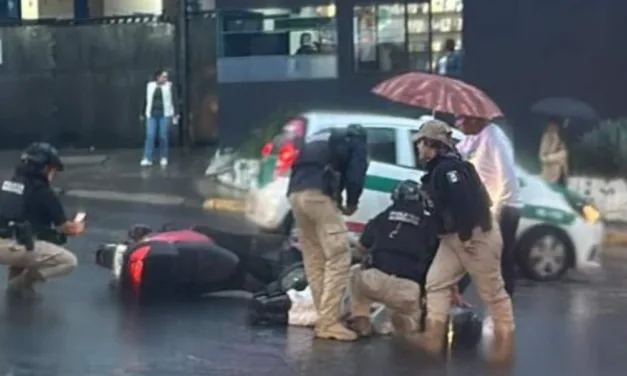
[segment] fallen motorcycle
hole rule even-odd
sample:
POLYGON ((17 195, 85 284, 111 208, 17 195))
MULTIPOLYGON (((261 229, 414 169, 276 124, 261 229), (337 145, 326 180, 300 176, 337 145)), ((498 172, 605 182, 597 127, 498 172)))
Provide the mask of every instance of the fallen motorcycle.
POLYGON ((273 281, 282 280, 286 289, 293 288, 290 279, 304 277, 304 272, 293 273, 301 266, 299 254, 283 252, 279 250, 260 252, 244 246, 228 249, 220 245, 214 240, 214 236, 225 238, 233 235, 203 226, 178 229, 168 226, 156 231, 145 225, 134 225, 129 230, 126 239, 121 242, 102 244, 96 252, 96 263, 111 271, 111 285, 122 291, 144 296, 196 296, 219 291, 239 290, 257 292, 273 281))

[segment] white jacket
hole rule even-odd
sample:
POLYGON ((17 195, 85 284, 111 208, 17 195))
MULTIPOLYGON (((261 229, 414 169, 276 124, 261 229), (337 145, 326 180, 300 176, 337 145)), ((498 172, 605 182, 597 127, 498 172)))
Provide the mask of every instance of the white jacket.
POLYGON ((497 219, 503 207, 507 206, 522 207, 520 200, 518 182, 515 170, 514 152, 511 141, 497 124, 489 124, 479 133, 475 135, 468 135, 457 145, 458 151, 474 165, 489 194, 493 203, 492 211, 497 219))
MULTIPOLYGON (((164 116, 171 117, 175 115, 172 91, 172 82, 167 82, 161 86, 161 90, 163 99, 164 112, 164 116)), ((157 88, 157 84, 155 81, 151 81, 147 83, 146 90, 146 101, 145 116, 150 118, 154 92, 157 88)))

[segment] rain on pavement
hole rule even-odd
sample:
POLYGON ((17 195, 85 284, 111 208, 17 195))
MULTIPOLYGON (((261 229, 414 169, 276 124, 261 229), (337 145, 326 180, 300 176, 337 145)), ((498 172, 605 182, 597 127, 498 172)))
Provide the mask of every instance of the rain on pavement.
POLYGON ((108 273, 94 264, 94 253, 99 243, 119 240, 131 224, 144 223, 156 227, 164 223, 187 224, 204 223, 240 234, 253 233, 253 229, 235 214, 208 212, 182 205, 149 205, 71 197, 65 197, 69 213, 86 208, 89 229, 83 237, 71 240, 69 246, 78 256, 81 264, 73 274, 63 279, 49 281, 42 289, 42 298, 33 305, 8 305, 0 298, 0 375, 76 376, 141 375, 217 375, 292 376, 325 374, 332 375, 485 375, 489 374, 555 376, 624 375, 627 364, 627 348, 621 343, 627 330, 627 249, 613 248, 605 250, 605 271, 589 277, 544 284, 522 282, 515 303, 517 323, 515 359, 509 368, 494 370, 475 353, 454 353, 441 362, 424 358, 418 350, 398 339, 383 337, 349 343, 313 340, 311 330, 295 328, 283 329, 251 328, 246 325, 247 303, 244 298, 210 297, 194 302, 167 303, 140 307, 121 303, 107 286, 108 273))

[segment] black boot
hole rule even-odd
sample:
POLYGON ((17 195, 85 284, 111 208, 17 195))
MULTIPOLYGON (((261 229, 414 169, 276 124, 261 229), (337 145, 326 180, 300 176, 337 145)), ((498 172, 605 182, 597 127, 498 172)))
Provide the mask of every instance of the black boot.
POLYGON ((271 296, 259 294, 254 297, 251 302, 249 317, 250 324, 271 324, 286 325, 288 321, 288 313, 291 307, 291 301, 288 295, 284 294, 271 296))

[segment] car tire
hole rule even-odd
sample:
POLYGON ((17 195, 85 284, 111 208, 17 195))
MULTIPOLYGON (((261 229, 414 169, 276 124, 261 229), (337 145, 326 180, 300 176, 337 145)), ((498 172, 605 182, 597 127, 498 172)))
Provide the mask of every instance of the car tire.
POLYGON ((566 233, 561 229, 548 226, 540 226, 532 229, 524 234, 518 243, 516 252, 518 266, 525 277, 535 281, 553 281, 561 279, 569 268, 573 265, 574 253, 574 248, 570 239, 566 233))

